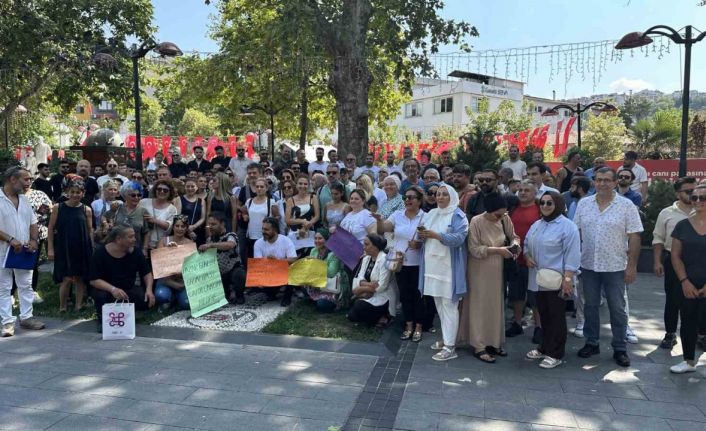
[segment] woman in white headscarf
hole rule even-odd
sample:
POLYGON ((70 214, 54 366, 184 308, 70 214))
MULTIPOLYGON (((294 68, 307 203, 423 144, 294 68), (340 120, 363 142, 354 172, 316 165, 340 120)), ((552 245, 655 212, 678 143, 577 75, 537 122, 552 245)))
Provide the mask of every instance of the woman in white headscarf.
POLYGON ((467 254, 466 238, 468 231, 468 222, 464 211, 458 208, 459 198, 453 187, 442 182, 437 191, 437 207, 424 216, 419 228, 419 237, 424 243, 422 251, 423 260, 420 266, 419 288, 422 294, 433 297, 440 318, 443 342, 438 341, 430 347, 435 350, 440 350, 432 358, 438 361, 444 361, 456 358, 455 346, 459 322, 458 301, 466 292, 466 276, 467 254))

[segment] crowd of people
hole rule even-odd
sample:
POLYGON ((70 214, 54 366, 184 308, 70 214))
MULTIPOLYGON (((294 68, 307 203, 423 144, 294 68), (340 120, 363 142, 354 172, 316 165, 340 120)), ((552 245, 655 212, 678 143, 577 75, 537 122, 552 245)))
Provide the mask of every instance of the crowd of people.
MULTIPOLYGON (((313 302, 321 313, 345 309, 351 322, 384 328, 401 312, 402 340, 421 341, 424 333, 434 333, 437 314, 441 336, 432 346, 434 361, 457 359, 456 348, 465 347, 479 360, 490 364, 507 355, 506 339, 524 334, 530 312, 534 328, 531 337, 537 346, 525 355, 547 370, 563 363, 568 333, 586 339, 578 354, 582 359, 600 354, 600 306, 607 303, 612 333, 613 358, 619 366, 629 366, 628 344, 639 341, 629 325, 629 286, 635 282, 642 227, 639 209, 648 199, 646 172, 633 152, 626 152, 623 166, 616 171, 596 157, 593 168, 582 172, 579 152, 568 154, 566 163, 554 175, 537 152, 529 164, 521 160, 519 149, 513 145, 498 171, 490 167, 476 172, 444 151, 435 165, 429 152, 422 152, 419 160, 405 147, 401 161, 390 151, 380 166, 369 153, 360 167, 353 153, 339 161, 337 152, 316 148, 316 160, 307 161, 304 151, 282 146, 275 160, 263 149, 257 161, 247 158, 241 146, 230 159, 219 146, 213 159, 206 161, 202 147, 193 147, 193 159, 185 163, 177 150, 166 158, 160 152, 141 172, 128 163, 111 160, 92 169, 88 161, 58 161, 58 173, 51 173, 48 165, 39 165, 36 178, 20 167, 6 170, 0 195, 0 252, 45 249, 54 266, 53 278, 58 287, 61 312, 84 307, 89 294, 100 318, 103 303, 118 300, 132 301, 138 310, 152 307, 189 309, 189 300, 181 275, 154 280, 149 263, 152 250, 194 243, 199 251, 215 248, 226 299, 235 305, 244 304, 248 258, 272 258, 293 262, 299 259, 321 259, 327 264, 327 289, 283 287, 262 289, 270 299, 289 306, 295 293, 313 302), (336 229, 343 229, 361 243, 363 254, 352 269, 327 247, 336 229), (576 313, 577 325, 571 331, 567 328, 566 311, 576 313), (510 322, 505 321, 505 307, 512 308, 510 322)), ((664 278, 666 297, 664 316, 666 334, 659 346, 670 350, 675 344, 679 316, 684 361, 670 368, 675 374, 696 370, 696 348, 706 349, 706 268, 701 257, 706 253, 706 185, 686 176, 674 182, 678 200, 659 215, 654 232, 654 272, 664 278)), ((0 268, 0 310, 3 336, 13 336, 15 324, 11 302, 13 279, 18 291, 21 327, 40 330, 45 325, 32 315, 32 303, 38 301, 36 270, 0 268)))

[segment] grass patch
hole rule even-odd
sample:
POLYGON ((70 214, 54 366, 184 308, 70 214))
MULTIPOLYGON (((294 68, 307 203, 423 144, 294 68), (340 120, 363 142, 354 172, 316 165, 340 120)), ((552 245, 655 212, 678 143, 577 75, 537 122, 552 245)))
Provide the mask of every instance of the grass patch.
POLYGON ((382 330, 378 328, 370 328, 364 325, 356 325, 347 320, 345 311, 341 310, 331 313, 320 313, 316 311, 315 306, 311 301, 300 300, 290 306, 287 311, 280 315, 261 331, 265 333, 288 335, 294 335, 335 339, 344 339, 356 341, 378 342, 382 334, 382 330))
MULTIPOLYGON (((37 317, 47 317, 71 320, 96 320, 96 315, 95 308, 92 301, 84 303, 89 305, 79 312, 70 307, 68 311, 64 313, 59 313, 59 286, 53 282, 52 274, 48 272, 40 272, 37 287, 38 294, 43 298, 44 302, 40 304, 35 304, 33 308, 33 314, 37 317)), ((150 324, 163 318, 176 311, 173 309, 167 312, 163 313, 158 312, 156 306, 147 311, 136 311, 136 324, 150 324)))

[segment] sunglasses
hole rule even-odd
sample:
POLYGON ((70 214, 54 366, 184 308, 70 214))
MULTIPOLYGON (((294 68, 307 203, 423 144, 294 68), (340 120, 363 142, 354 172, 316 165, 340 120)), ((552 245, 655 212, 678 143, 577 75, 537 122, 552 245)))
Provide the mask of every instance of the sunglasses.
POLYGON ((327 175, 335 175, 339 172, 332 171, 334 172, 327 172, 327 175))
MULTIPOLYGON (((108 168, 117 167, 119 166, 117 165, 107 165, 108 168)), ((65 167, 65 168, 69 168, 67 167, 69 166, 65 167)))
POLYGON ((619 178, 617 179, 621 180, 625 179, 630 180, 632 179, 632 177, 628 175, 621 175, 617 177, 619 178))
POLYGON ((490 183, 496 180, 493 178, 479 178, 476 180, 480 183, 490 183))
POLYGON ((403 198, 403 200, 407 201, 408 200, 412 200, 417 199, 417 196, 413 195, 405 195, 403 198))
POLYGON ((706 195, 701 195, 697 196, 692 194, 689 199, 693 202, 697 202, 698 201, 704 203, 702 202, 706 202, 706 195))
POLYGON ((350 161, 356 161, 356 159, 354 158, 348 158, 345 160, 350 161))
POLYGON ((131 193, 126 195, 129 197, 135 198, 137 197, 141 197, 141 194, 137 193, 131 193))
POLYGON ((285 186, 284 185, 283 190, 291 190, 294 188, 291 186, 285 186))
POLYGON ((135 180, 141 180, 144 178, 141 176, 133 176, 132 179, 135 180))
POLYGON ((158 187, 160 188, 156 188, 156 192, 161 193, 169 193, 170 191, 170 189, 166 188, 158 187))
POLYGON ((554 206, 554 202, 552 201, 540 201, 539 204, 539 206, 545 206, 549 207, 554 206))

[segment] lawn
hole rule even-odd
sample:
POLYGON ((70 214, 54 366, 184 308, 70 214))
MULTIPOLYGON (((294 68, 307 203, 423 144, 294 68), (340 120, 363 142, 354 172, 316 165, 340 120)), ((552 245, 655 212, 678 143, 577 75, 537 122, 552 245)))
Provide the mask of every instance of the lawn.
POLYGON ((379 341, 383 330, 376 328, 370 328, 363 325, 357 326, 347 320, 345 311, 338 311, 331 313, 321 313, 317 312, 313 303, 305 300, 301 300, 292 304, 287 311, 279 316, 261 331, 265 333, 288 335, 294 335, 335 339, 344 339, 356 341, 374 342, 379 341))
MULTIPOLYGON (((59 287, 53 282, 51 273, 45 272, 40 272, 37 288, 39 294, 45 301, 40 304, 35 304, 33 308, 35 317, 50 317, 71 320, 71 319, 96 320, 95 308, 92 302, 88 302, 86 307, 81 312, 76 312, 70 307, 68 311, 64 313, 59 312, 59 287)), ((142 312, 136 311, 136 324, 150 324, 167 316, 173 312, 159 313, 155 307, 150 310, 142 312)))

